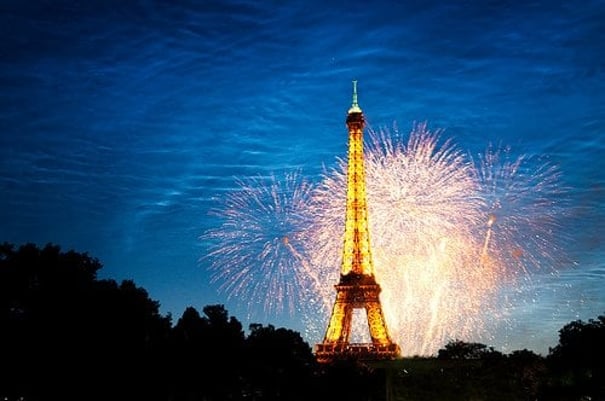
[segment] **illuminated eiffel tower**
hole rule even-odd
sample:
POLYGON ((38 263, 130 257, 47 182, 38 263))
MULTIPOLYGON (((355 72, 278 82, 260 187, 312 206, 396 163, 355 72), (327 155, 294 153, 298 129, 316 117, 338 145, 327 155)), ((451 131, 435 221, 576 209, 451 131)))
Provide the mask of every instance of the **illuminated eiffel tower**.
POLYGON ((318 362, 329 362, 339 359, 377 360, 386 359, 394 359, 400 355, 400 348, 390 339, 379 298, 380 288, 375 279, 371 253, 366 196, 363 145, 363 131, 365 124, 363 113, 357 102, 357 81, 353 81, 353 100, 346 119, 348 130, 348 160, 345 228, 340 280, 336 287, 336 298, 323 342, 315 345, 315 354, 318 362), (371 339, 371 343, 349 343, 354 309, 365 309, 371 339))

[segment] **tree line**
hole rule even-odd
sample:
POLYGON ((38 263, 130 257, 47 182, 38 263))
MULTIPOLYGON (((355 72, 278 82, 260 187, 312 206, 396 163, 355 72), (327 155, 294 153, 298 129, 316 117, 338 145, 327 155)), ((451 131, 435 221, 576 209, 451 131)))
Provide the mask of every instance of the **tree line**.
POLYGON ((483 344, 452 340, 432 358, 410 358, 386 364, 368 364, 346 361, 330 364, 318 364, 310 347, 296 331, 271 325, 251 324, 247 329, 221 305, 206 305, 201 311, 189 306, 176 322, 159 312, 159 304, 131 280, 97 279, 97 273, 103 267, 99 260, 84 253, 65 251, 53 244, 40 247, 34 244, 16 245, 4 242, 0 247, 0 397, 4 400, 44 401, 49 400, 141 400, 149 401, 256 400, 417 400, 496 399, 517 400, 539 399, 556 400, 605 399, 605 315, 588 321, 573 321, 560 330, 559 342, 545 357, 524 349, 505 355, 483 344))

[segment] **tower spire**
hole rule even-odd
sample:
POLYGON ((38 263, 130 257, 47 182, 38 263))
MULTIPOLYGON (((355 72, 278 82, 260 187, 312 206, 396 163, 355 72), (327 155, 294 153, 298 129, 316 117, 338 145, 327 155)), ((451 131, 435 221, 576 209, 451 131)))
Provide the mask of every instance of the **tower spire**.
POLYGON ((362 113, 362 111, 358 104, 357 85, 357 80, 353 80, 353 87, 352 104, 349 110, 348 109, 348 114, 355 113, 362 113))

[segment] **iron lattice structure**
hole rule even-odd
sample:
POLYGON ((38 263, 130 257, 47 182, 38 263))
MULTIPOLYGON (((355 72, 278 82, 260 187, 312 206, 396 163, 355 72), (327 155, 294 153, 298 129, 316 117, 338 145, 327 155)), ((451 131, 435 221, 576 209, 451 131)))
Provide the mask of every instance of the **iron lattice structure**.
POLYGON ((315 354, 318 362, 329 362, 339 359, 377 360, 386 359, 394 359, 400 355, 399 346, 390 340, 379 297, 381 289, 375 278, 371 252, 366 195, 363 143, 363 132, 365 125, 363 113, 357 102, 357 82, 353 80, 353 103, 347 114, 346 123, 348 130, 348 159, 345 227, 341 269, 339 282, 336 286, 336 297, 323 342, 315 345, 315 354), (371 343, 350 343, 353 311, 361 308, 365 309, 371 339, 371 343))

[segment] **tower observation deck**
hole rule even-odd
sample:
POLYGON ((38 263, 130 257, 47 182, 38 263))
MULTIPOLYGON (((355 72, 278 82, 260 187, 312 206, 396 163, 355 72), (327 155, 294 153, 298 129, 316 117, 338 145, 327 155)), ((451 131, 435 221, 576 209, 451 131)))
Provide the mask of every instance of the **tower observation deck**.
POLYGON ((368 218, 365 179, 363 133, 365 122, 364 116, 357 99, 357 81, 353 81, 353 99, 346 118, 346 125, 348 129, 348 151, 346 209, 342 258, 339 283, 335 285, 336 297, 323 342, 315 345, 315 354, 318 362, 329 362, 339 359, 353 359, 370 360, 394 359, 400 355, 400 348, 390 339, 379 298, 380 288, 375 278, 371 252, 368 218), (367 343, 349 343, 354 309, 365 309, 371 342, 367 343))

